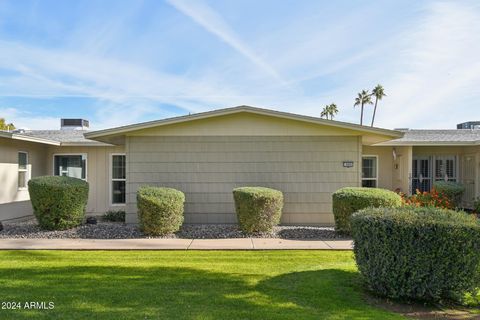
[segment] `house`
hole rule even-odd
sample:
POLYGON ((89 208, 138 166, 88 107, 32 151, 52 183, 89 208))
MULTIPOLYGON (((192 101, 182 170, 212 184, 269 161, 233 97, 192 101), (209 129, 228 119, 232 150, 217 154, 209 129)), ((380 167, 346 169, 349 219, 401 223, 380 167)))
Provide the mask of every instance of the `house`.
POLYGON ((467 129, 447 130, 389 130, 245 106, 231 108, 96 131, 86 131, 88 121, 77 119, 64 119, 60 130, 0 132, 0 221, 32 215, 32 211, 28 196, 27 181, 32 177, 43 175, 65 175, 88 180, 90 187, 87 214, 101 214, 108 210, 124 209, 127 213, 127 223, 137 223, 136 202, 136 191, 140 185, 155 185, 172 187, 182 191, 186 194, 185 219, 186 223, 234 223, 236 219, 231 189, 240 186, 267 186, 284 191, 285 202, 282 224, 333 225, 331 209, 331 193, 344 186, 380 187, 408 193, 415 189, 429 190, 435 180, 459 181, 467 186, 465 202, 468 206, 479 193, 478 187, 480 154, 480 130, 467 129))

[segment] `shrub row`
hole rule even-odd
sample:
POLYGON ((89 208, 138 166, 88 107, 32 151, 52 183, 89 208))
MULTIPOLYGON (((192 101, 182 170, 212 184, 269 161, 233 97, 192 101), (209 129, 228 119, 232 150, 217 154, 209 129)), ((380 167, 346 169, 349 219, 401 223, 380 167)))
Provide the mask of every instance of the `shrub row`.
MULTIPOLYGON (((40 227, 47 230, 65 230, 79 225, 85 220, 85 210, 88 199, 89 185, 85 180, 61 176, 45 176, 31 179, 28 184, 30 196, 34 212, 40 227)), ((184 220, 183 216, 185 196, 182 192, 171 188, 144 186, 137 191, 137 203, 140 229, 146 234, 155 236, 168 234, 179 230, 184 220)), ((267 232, 272 230, 280 221, 283 204, 283 194, 277 190, 259 187, 244 187, 234 189, 233 194, 240 228, 247 233, 267 232)), ((125 211, 109 211, 103 216, 103 220, 125 222, 125 211)))
MULTIPOLYGON (((183 222, 183 206, 185 199, 184 194, 177 190, 169 188, 150 187, 146 186, 139 189, 137 193, 137 202, 140 228, 145 234, 152 235, 165 235, 179 230, 183 222)), ((279 191, 267 188, 257 187, 245 187, 234 189, 233 193, 238 220, 240 228, 246 233, 250 233, 267 232, 272 230, 274 226, 280 222, 281 212, 283 205, 283 194, 279 191)))
POLYGON ((369 287, 377 293, 391 298, 416 299, 429 301, 450 300, 461 300, 468 293, 474 293, 480 286, 480 225, 474 216, 461 212, 431 207, 416 207, 406 206, 399 208, 368 208, 355 213, 351 220, 355 259, 359 270, 369 287))

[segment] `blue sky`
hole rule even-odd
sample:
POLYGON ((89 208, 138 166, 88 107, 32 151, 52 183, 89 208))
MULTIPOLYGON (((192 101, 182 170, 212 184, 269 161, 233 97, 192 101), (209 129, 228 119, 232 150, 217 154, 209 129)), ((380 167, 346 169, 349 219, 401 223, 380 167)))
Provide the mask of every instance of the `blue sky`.
MULTIPOLYGON (((376 125, 381 127, 452 128, 459 122, 480 119, 480 3, 476 1, 381 1, 233 0, 213 1, 181 0, 153 1, 91 0, 65 1, 61 0, 17 1, 0 0, 0 115, 20 127, 32 129, 59 128, 59 117, 80 117, 90 119, 93 130, 103 128, 244 104, 309 115, 318 116, 324 105, 334 102, 340 107, 337 120, 359 122, 359 110, 353 107, 354 98, 359 90, 372 88, 379 83, 385 87, 387 95, 380 103, 376 125)), ((373 108, 368 106, 365 114, 368 120, 373 108)))

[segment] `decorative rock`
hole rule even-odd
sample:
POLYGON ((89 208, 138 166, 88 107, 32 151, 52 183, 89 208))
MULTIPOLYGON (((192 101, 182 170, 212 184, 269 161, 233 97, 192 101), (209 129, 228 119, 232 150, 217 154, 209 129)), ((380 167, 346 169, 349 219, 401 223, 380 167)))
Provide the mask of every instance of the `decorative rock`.
MULTIPOLYGON (((137 226, 122 223, 110 222, 99 222, 95 224, 86 224, 72 229, 60 231, 46 231, 39 228, 35 220, 27 222, 9 223, 4 223, 4 228, 2 232, 0 228, 0 239, 15 238, 33 238, 56 239, 68 238, 97 239, 124 239, 149 238, 138 230, 137 226)), ((157 238, 210 239, 237 238, 242 238, 249 237, 240 231, 237 225, 229 224, 184 224, 179 232, 173 234, 157 238)), ((254 235, 251 237, 262 238, 305 239, 319 239, 323 240, 340 239, 349 239, 335 232, 334 228, 330 227, 298 226, 276 226, 272 233, 254 235)))

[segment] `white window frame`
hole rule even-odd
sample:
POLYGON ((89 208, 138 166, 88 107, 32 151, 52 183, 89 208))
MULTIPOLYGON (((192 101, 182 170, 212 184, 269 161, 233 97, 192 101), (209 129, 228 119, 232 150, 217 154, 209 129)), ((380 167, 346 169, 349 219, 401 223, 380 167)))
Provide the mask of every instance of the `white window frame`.
POLYGON ((18 162, 18 157, 20 153, 24 153, 26 156, 26 169, 20 169, 20 163, 18 163, 16 164, 18 165, 17 172, 17 178, 18 180, 18 172, 25 172, 25 187, 19 187, 19 181, 17 180, 17 186, 18 190, 27 190, 28 188, 28 181, 29 181, 31 177, 30 178, 31 172, 30 174, 29 159, 29 155, 28 151, 24 151, 20 150, 17 153, 17 162, 18 162))
MULTIPOLYGON (((418 155, 414 155, 412 159, 415 160, 424 159, 428 159, 429 163, 429 169, 430 177, 428 178, 430 181, 430 191, 436 182, 445 180, 442 178, 437 178, 436 173, 437 168, 436 167, 436 162, 437 158, 441 158, 445 159, 449 158, 453 158, 454 162, 455 172, 455 177, 449 177, 449 182, 451 178, 456 182, 460 182, 460 158, 458 154, 440 154, 430 154, 426 155, 422 154, 418 155)), ((414 178, 412 174, 410 181, 410 185, 411 193, 414 193, 413 186, 413 180, 418 178, 414 178)))
POLYGON ((362 162, 360 166, 361 174, 361 186, 363 186, 363 181, 366 180, 371 181, 375 181, 375 188, 378 188, 379 166, 378 155, 362 155, 362 162), (376 160, 376 167, 375 178, 363 178, 363 159, 366 158, 375 158, 376 160))
POLYGON ((81 180, 88 181, 88 153, 54 153, 52 157, 52 175, 55 176, 55 156, 81 156, 85 158, 85 179, 83 179, 81 180))
MULTIPOLYGON (((125 179, 113 179, 113 156, 125 156, 125 161, 126 159, 126 153, 111 153, 109 159, 109 200, 110 206, 115 207, 124 207, 126 206, 127 198, 127 194, 125 194, 125 203, 113 203, 113 182, 116 181, 125 181, 125 185, 127 185, 127 180, 125 174, 125 179)), ((126 166, 126 161, 125 164, 126 166)))
POLYGON ((434 182, 441 181, 445 181, 443 177, 437 178, 436 173, 437 169, 436 165, 436 161, 437 159, 448 160, 453 160, 454 162, 455 177, 448 177, 448 181, 453 180, 458 183, 460 179, 459 174, 459 156, 456 154, 441 154, 437 155, 432 156, 432 178, 434 182))

